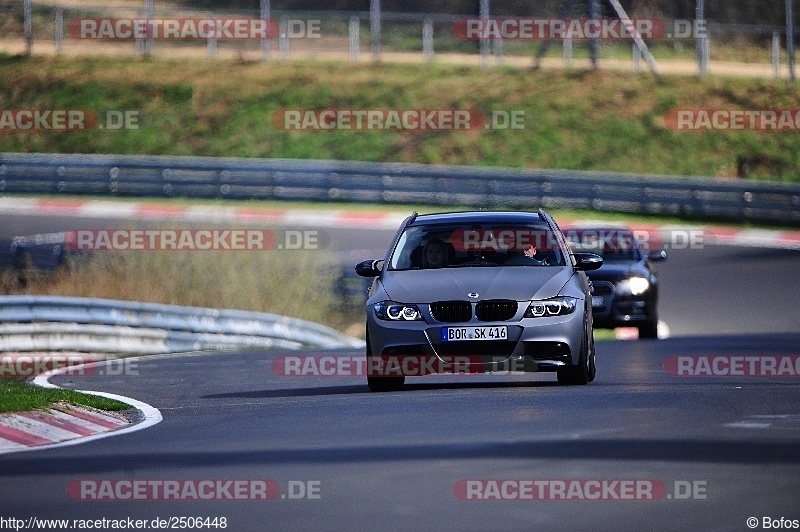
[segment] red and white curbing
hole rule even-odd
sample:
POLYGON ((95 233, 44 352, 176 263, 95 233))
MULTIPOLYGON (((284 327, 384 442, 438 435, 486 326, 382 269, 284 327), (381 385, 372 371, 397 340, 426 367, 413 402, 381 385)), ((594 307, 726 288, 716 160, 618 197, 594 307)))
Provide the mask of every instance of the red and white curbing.
POLYGON ((60 403, 53 405, 49 410, 0 414, 0 453, 27 449, 32 447, 45 446, 116 430, 129 425, 130 421, 119 415, 87 407, 79 407, 60 403))
MULTIPOLYGON (((208 205, 184 205, 165 203, 132 202, 109 200, 85 200, 65 198, 53 199, 43 199, 11 197, 0 197, 0 214, 15 214, 117 219, 172 220, 191 222, 263 223, 290 226, 313 226, 335 228, 347 228, 395 230, 407 215, 399 212, 372 211, 260 208, 251 206, 231 207, 208 205)), ((631 223, 631 227, 636 230, 647 231, 693 230, 702 231, 704 243, 789 249, 800 249, 800 231, 749 229, 717 226, 631 223)), ((575 220, 558 220, 563 227, 574 225, 607 225, 609 222, 595 222, 575 220)))
MULTIPOLYGON (((112 399, 128 404, 131 409, 138 410, 137 421, 131 421, 119 413, 107 412, 84 406, 77 406, 60 403, 52 405, 48 410, 27 412, 0 413, 0 455, 24 451, 54 448, 73 445, 138 431, 160 423, 163 419, 160 410, 148 404, 129 397, 103 392, 81 390, 81 393, 112 399)), ((74 370, 82 366, 71 366, 54 369, 37 375, 32 382, 36 386, 53 389, 60 388, 49 382, 50 378, 70 370, 74 370)))

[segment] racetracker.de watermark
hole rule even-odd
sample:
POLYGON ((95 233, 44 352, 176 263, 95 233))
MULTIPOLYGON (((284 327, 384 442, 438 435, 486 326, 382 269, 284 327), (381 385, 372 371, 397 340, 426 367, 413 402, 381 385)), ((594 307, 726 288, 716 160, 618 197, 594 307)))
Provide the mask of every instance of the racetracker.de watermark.
POLYGON ((457 481, 453 486, 453 493, 457 499, 467 501, 648 501, 671 500, 707 500, 707 480, 675 480, 670 482, 656 479, 466 479, 457 481))
POLYGON ((778 132, 795 131, 800 131, 800 109, 758 109, 752 110, 730 109, 674 109, 667 112, 664 117, 664 125, 669 129, 677 131, 708 131, 721 130, 778 132))
MULTIPOLYGON (((563 232, 567 241, 576 251, 619 252, 632 250, 638 245, 646 252, 663 250, 704 249, 706 242, 706 235, 704 229, 620 228, 600 228, 596 229, 567 227, 563 232)), ((558 243, 553 233, 549 231, 522 227, 490 227, 481 229, 462 229, 452 232, 447 241, 457 251, 488 251, 503 252, 524 251, 532 246, 540 251, 558 249, 558 243)))
POLYGON ((279 109, 271 114, 271 123, 277 130, 302 131, 324 131, 343 130, 366 131, 451 131, 492 130, 519 130, 527 128, 525 110, 492 110, 488 111, 447 109, 279 109))
POLYGON ((77 131, 100 130, 108 131, 125 130, 139 130, 141 114, 139 110, 109 110, 101 111, 77 109, 0 109, 0 132, 5 131, 77 131))
POLYGON ((645 252, 665 250, 703 250, 706 245, 707 235, 705 230, 689 228, 684 229, 678 228, 669 229, 640 227, 632 229, 592 229, 566 228, 564 232, 566 239, 576 251, 622 251, 629 250, 635 247, 634 239, 645 252))
POLYGON ((77 479, 69 482, 66 489, 67 495, 75 501, 251 501, 298 500, 318 500, 322 498, 322 482, 318 480, 290 480, 280 481, 272 479, 77 479))
MULTIPOLYGON (((432 355, 396 355, 366 358, 362 353, 361 355, 279 355, 272 360, 271 368, 274 375, 284 377, 381 377, 420 376, 441 374, 458 375, 472 375, 484 372, 482 358, 471 356, 447 356, 439 357, 432 355)), ((521 361, 517 365, 512 361, 501 371, 494 371, 493 374, 522 372, 525 368, 521 361)))
POLYGON ((141 40, 145 39, 164 40, 271 40, 279 37, 295 39, 302 38, 321 39, 321 19, 287 19, 282 29, 280 22, 270 18, 79 18, 74 18, 67 23, 67 33, 72 39, 89 40, 141 40))
POLYGON ((614 18, 537 18, 467 18, 457 20, 453 25, 453 34, 458 38, 466 40, 574 40, 578 41, 595 40, 630 40, 635 37, 647 40, 670 39, 693 39, 705 37, 707 33, 705 21, 687 20, 674 20, 670 21, 654 18, 631 19, 625 20, 614 18))
POLYGON ((686 377, 800 377, 800 355, 672 355, 666 359, 663 366, 666 373, 672 376, 686 377))
POLYGON ((67 249, 75 251, 258 251, 281 250, 316 250, 325 249, 331 241, 327 232, 316 230, 306 230, 220 229, 210 229, 149 229, 71 230, 65 233, 64 244, 67 249))
POLYGON ((137 360, 121 359, 104 360, 96 355, 81 353, 22 353, 20 354, 7 354, 0 356, 0 377, 25 378, 56 370, 62 375, 74 377, 83 376, 105 375, 110 376, 136 376, 140 374, 137 360))

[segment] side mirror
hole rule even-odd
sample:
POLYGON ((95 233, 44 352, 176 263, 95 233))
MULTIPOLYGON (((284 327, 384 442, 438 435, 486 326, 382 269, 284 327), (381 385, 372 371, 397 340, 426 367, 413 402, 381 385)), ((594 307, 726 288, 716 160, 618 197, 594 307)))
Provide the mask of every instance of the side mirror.
POLYGON ((355 270, 358 275, 364 277, 375 277, 381 274, 381 268, 380 264, 384 261, 381 259, 376 260, 366 260, 359 263, 355 265, 355 270))
POLYGON ((573 253, 573 256, 576 260, 575 269, 581 271, 589 271, 599 269, 603 264, 603 259, 598 255, 591 253, 573 253))
POLYGON ((662 261, 667 259, 667 253, 664 249, 659 251, 652 251, 647 254, 648 260, 657 262, 658 261, 662 261))

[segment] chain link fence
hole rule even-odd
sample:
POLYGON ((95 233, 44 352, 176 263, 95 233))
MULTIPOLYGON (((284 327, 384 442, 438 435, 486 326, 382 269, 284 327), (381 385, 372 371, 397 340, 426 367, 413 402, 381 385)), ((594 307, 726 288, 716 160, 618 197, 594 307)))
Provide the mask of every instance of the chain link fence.
MULTIPOLYGON (((290 11, 270 9, 268 1, 262 0, 260 9, 230 9, 200 10, 156 4, 151 0, 126 5, 64 7, 27 0, 0 5, 0 52, 15 54, 40 54, 154 56, 191 59, 209 57, 230 58, 242 61, 280 61, 313 59, 340 60, 346 62, 436 62, 498 66, 647 70, 644 53, 628 37, 592 38, 501 38, 489 31, 486 38, 467 38, 458 30, 469 21, 502 20, 509 15, 501 12, 496 19, 479 18, 477 14, 398 13, 380 10, 380 2, 373 0, 369 11, 290 11), (186 20, 248 21, 269 20, 266 33, 235 37, 223 26, 207 32, 187 30, 186 20), (172 21, 180 26, 178 33, 149 35, 145 32, 121 35, 114 23, 121 21, 172 21), (111 35, 100 24, 87 31, 93 21, 100 23, 110 21, 111 35)), ((631 12, 633 20, 650 19, 661 29, 646 40, 648 52, 652 54, 660 72, 681 74, 726 74, 768 77, 789 77, 786 27, 778 25, 733 24, 689 19, 668 19, 631 12)), ((516 18, 587 20, 586 2, 542 2, 516 18)), ((610 4, 597 2, 596 17, 619 22, 619 12, 610 4)))

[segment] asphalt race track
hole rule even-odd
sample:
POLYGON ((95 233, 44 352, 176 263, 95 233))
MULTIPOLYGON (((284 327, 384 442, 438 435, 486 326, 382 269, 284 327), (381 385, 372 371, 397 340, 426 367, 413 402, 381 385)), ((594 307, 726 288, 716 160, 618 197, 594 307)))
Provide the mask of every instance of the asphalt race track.
MULTIPOLYGON (((346 361, 363 354, 349 351, 212 353, 139 359, 125 376, 54 378, 53 382, 66 387, 107 391, 143 400, 161 410, 164 420, 156 426, 131 434, 64 448, 0 456, 0 514, 27 520, 30 516, 59 519, 225 517, 228 530, 409 529, 492 530, 748 530, 747 518, 755 517, 761 530, 764 518, 800 520, 800 399, 797 374, 776 376, 673 376, 677 357, 755 357, 797 361, 799 340, 800 251, 708 246, 702 250, 673 250, 668 261, 658 265, 661 287, 661 318, 671 328, 672 338, 656 341, 610 341, 597 344, 597 381, 582 387, 558 387, 553 374, 482 376, 435 376, 410 378, 405 391, 372 395, 361 376, 283 376, 277 370, 286 356, 335 356, 346 361), (76 485, 100 485, 102 480, 135 481, 268 480, 271 500, 82 500, 76 485)), ((382 253, 389 231, 328 230, 337 249, 382 253)), ((69 219, 36 218, 42 229, 25 222, 27 233, 76 227, 69 219)), ((10 216, 2 231, 15 231, 22 218, 10 216)))

